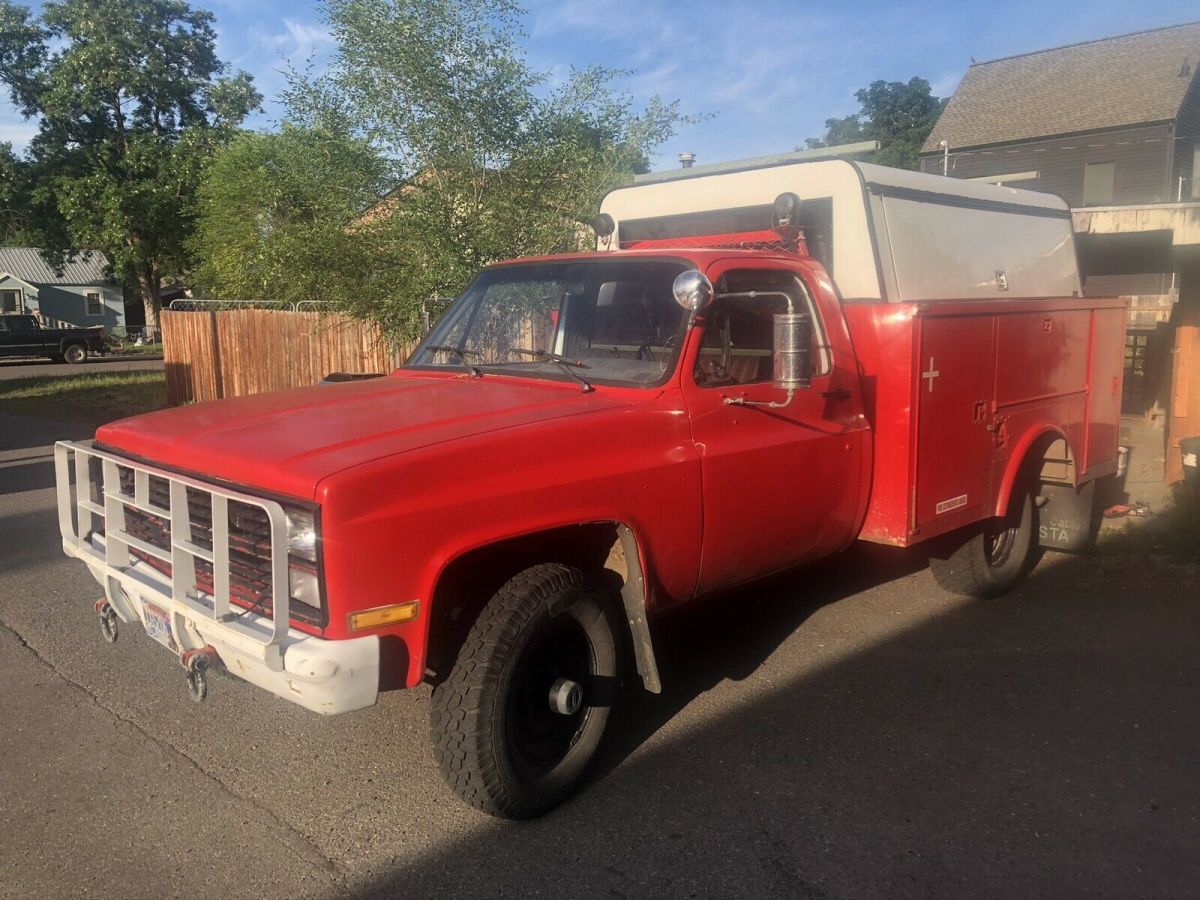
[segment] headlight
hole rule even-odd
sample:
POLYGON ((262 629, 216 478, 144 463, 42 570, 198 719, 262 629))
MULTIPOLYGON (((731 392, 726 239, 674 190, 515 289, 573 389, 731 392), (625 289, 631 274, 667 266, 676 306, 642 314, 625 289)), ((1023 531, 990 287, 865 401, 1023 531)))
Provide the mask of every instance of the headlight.
POLYGON ((317 557, 317 538, 314 512, 296 509, 286 509, 285 514, 288 530, 288 554, 315 564, 317 557))
POLYGON ((289 561, 289 593, 292 600, 319 610, 321 605, 319 582, 315 566, 310 568, 309 565, 293 559, 289 561))
POLYGON ((317 534, 314 511, 291 508, 285 510, 287 527, 288 569, 289 593, 291 600, 317 610, 321 610, 321 595, 317 564, 317 534))

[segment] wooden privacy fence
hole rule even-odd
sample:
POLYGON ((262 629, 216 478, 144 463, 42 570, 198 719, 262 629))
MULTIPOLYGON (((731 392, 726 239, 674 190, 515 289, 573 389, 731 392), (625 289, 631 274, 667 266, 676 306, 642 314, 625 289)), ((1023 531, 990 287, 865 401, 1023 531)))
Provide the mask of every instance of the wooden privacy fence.
POLYGON ((387 373, 401 364, 413 347, 389 345, 376 325, 341 315, 254 309, 240 309, 198 312, 162 311, 161 318, 169 404, 233 397, 315 384, 332 372, 387 373))

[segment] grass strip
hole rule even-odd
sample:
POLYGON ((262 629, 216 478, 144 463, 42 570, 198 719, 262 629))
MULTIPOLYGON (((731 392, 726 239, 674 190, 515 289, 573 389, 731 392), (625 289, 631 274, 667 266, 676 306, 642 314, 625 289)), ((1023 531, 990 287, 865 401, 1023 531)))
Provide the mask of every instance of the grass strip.
POLYGON ((0 411, 63 421, 100 423, 166 407, 166 377, 160 372, 119 372, 115 373, 92 373, 58 377, 50 376, 37 376, 0 381, 0 411))

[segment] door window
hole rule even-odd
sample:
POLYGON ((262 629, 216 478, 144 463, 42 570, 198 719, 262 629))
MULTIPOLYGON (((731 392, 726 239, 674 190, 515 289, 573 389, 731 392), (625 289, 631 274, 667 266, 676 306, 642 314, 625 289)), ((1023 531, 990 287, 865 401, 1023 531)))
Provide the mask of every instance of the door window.
POLYGON ((822 324, 808 297, 808 292, 790 271, 733 271, 722 277, 716 287, 716 299, 705 315, 705 329, 694 375, 697 384, 703 388, 770 382, 773 371, 773 335, 774 315, 790 312, 808 312, 813 322, 813 375, 821 375, 829 373, 830 363, 822 324))

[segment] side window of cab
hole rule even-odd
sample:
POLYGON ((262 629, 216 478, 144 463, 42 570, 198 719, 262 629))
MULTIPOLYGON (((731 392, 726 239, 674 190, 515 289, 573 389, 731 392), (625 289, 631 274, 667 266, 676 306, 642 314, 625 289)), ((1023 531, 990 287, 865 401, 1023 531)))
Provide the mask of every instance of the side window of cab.
POLYGON ((702 387, 719 387, 771 382, 773 370, 773 324, 775 315, 792 311, 810 313, 813 323, 813 375, 829 374, 831 364, 823 324, 810 299, 810 294, 796 274, 783 270, 737 270, 724 274, 716 286, 716 298, 705 314, 704 333, 694 372, 695 382, 702 387))

